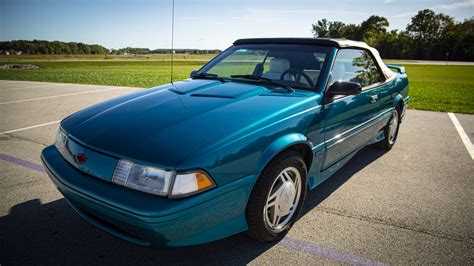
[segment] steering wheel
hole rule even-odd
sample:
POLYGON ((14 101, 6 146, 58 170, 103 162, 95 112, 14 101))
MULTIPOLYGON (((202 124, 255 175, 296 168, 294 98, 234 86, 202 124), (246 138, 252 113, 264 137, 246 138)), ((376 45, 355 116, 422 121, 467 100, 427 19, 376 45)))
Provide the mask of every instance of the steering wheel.
POLYGON ((288 74, 292 75, 295 79, 296 80, 300 80, 301 76, 305 78, 310 87, 314 87, 313 81, 312 80, 307 74, 302 71, 294 69, 287 69, 281 74, 280 79, 281 80, 285 80, 284 77, 287 73, 288 74))

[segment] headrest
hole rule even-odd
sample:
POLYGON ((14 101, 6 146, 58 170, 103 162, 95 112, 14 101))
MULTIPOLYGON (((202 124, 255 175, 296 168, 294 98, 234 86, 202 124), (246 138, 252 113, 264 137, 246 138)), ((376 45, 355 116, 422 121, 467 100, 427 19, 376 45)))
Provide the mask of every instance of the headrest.
POLYGON ((289 61, 287 59, 277 58, 272 58, 269 65, 269 72, 275 72, 282 73, 286 70, 289 69, 290 65, 289 61))

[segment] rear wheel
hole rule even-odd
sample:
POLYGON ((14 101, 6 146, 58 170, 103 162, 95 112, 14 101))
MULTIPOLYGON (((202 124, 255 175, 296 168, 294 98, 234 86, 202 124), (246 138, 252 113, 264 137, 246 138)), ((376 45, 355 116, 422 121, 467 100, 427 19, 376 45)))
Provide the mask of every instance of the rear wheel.
POLYGON ((376 146, 381 149, 390 150, 394 145, 398 136, 400 121, 400 106, 397 106, 396 108, 392 110, 391 115, 391 116, 387 125, 385 126, 384 131, 384 139, 379 142, 376 143, 376 146))
POLYGON ((307 190, 306 179, 306 166, 303 160, 299 154, 293 151, 288 151, 277 156, 265 169, 257 181, 250 197, 246 212, 250 236, 262 242, 270 242, 283 238, 297 219, 302 207, 307 190))

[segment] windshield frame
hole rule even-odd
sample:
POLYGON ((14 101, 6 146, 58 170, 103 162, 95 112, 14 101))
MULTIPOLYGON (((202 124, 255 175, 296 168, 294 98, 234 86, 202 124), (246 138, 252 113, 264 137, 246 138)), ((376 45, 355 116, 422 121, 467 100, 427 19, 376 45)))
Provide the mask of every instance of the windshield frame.
MULTIPOLYGON (((255 49, 261 46, 262 48, 270 46, 301 46, 318 47, 326 49, 325 53, 326 53, 324 61, 321 66, 320 75, 317 80, 313 87, 290 86, 293 88, 298 90, 302 90, 315 92, 319 92, 323 91, 323 86, 326 80, 324 76, 326 74, 328 66, 331 63, 332 57, 335 47, 329 45, 317 44, 313 44, 275 43, 259 43, 255 44, 243 44, 233 45, 226 49, 200 68, 196 73, 197 75, 200 74, 207 73, 210 69, 237 50, 248 47, 247 49, 255 49)), ((226 81, 240 82, 244 82, 242 79, 236 78, 227 77, 223 77, 226 81)))

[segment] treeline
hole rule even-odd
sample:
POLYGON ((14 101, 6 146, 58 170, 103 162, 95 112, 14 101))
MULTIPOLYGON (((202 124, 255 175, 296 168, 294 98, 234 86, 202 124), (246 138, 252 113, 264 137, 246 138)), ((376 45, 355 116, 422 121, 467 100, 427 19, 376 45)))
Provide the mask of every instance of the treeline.
MULTIPOLYGON (((4 53, 11 54, 23 53, 26 54, 115 54, 119 55, 128 54, 151 54, 156 53, 160 54, 171 53, 171 49, 156 49, 152 50, 148 48, 138 48, 128 47, 120 49, 112 49, 110 50, 102 46, 95 44, 91 45, 82 43, 70 42, 53 41, 35 40, 31 41, 25 40, 15 40, 13 41, 6 41, 0 42, 0 54, 4 53)), ((221 50, 213 49, 174 49, 175 53, 198 54, 213 54, 221 52, 221 50)))
POLYGON ((388 31, 389 22, 386 17, 376 16, 371 16, 360 24, 348 24, 338 21, 330 21, 323 19, 312 25, 312 31, 315 37, 332 38, 344 38, 354 40, 363 41, 373 47, 377 48, 383 58, 398 59, 435 60, 443 60, 474 61, 474 17, 461 22, 455 21, 453 17, 441 13, 437 14, 431 10, 426 9, 418 12, 411 20, 406 29, 401 31, 397 30, 388 31))
MULTIPOLYGON (((214 54, 222 52, 220 51, 222 50, 214 49, 174 49, 175 53, 178 53, 183 54, 181 53, 190 54, 214 54)), ((153 52, 151 53, 166 54, 171 53, 171 49, 156 49, 151 51, 153 52)))
MULTIPOLYGON (((111 54, 167 54, 171 53, 171 49, 157 49, 151 50, 147 48, 137 48, 127 47, 121 49, 113 50, 112 49, 111 54)), ((212 49, 203 49, 205 50, 199 49, 174 49, 175 53, 184 54, 211 54, 220 53, 221 51, 222 50, 212 49)))
POLYGON ((12 41, 8 41, 0 42, 0 51, 10 53, 10 54, 15 53, 38 54, 105 54, 109 53, 109 49, 99 45, 95 44, 92 45, 88 44, 72 42, 51 41, 37 40, 30 41, 26 40, 16 40, 12 41))

